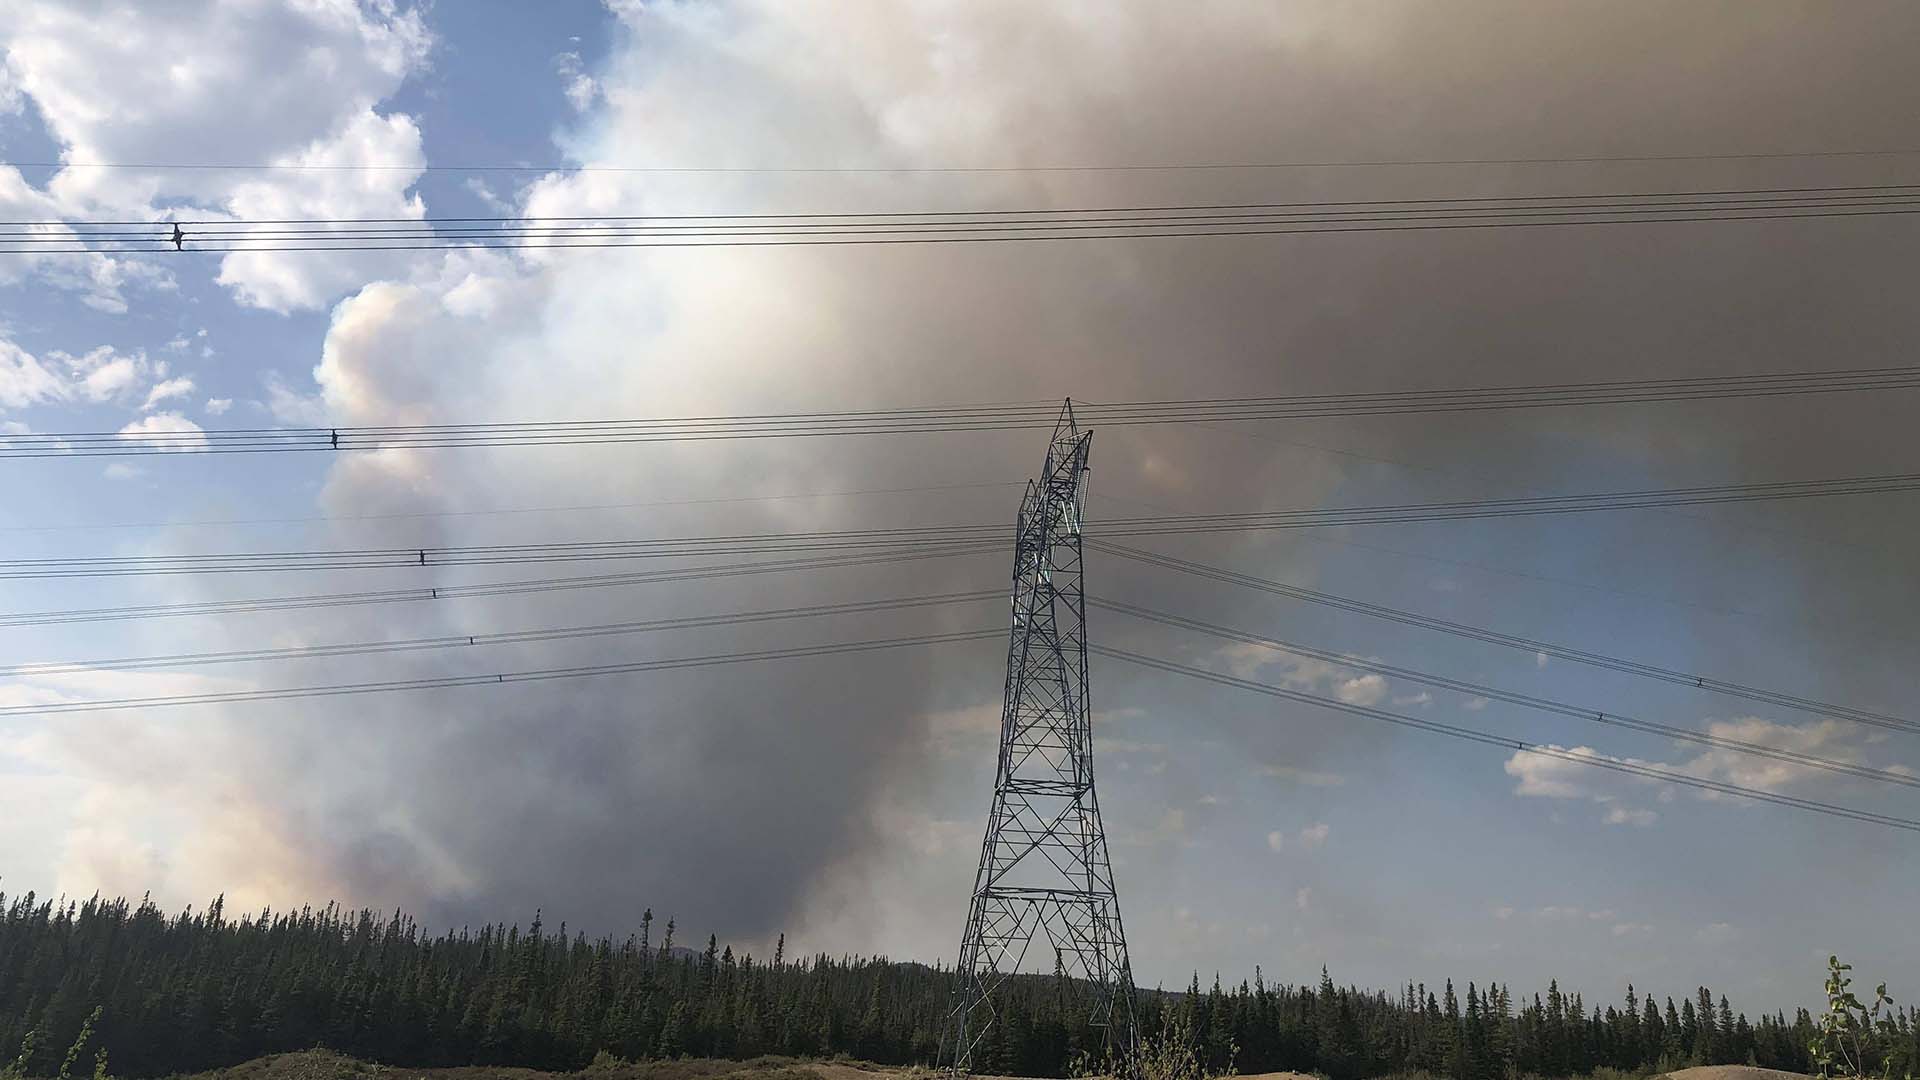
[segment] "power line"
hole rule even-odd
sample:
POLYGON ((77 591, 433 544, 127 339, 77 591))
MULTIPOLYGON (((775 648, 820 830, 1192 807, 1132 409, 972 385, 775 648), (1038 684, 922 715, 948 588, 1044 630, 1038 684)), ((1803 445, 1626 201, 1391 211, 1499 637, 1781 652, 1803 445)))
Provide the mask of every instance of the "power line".
POLYGON ((415 172, 730 174, 948 174, 1246 171, 1404 167, 1586 164, 1876 158, 1920 156, 1920 149, 1855 149, 1734 153, 1577 155, 1569 156, 1371 159, 1313 159, 1282 161, 1231 161, 960 166, 850 165, 826 166, 699 166, 543 164, 314 163, 100 162, 32 161, 0 163, 0 167, 27 168, 171 171, 415 172))
POLYGON ((905 549, 875 553, 711 565, 663 570, 460 585, 179 603, 0 614, 0 628, 312 609, 596 589, 713 578, 848 567, 934 558, 967 557, 996 552, 996 547, 944 549, 905 549))
POLYGON ((267 518, 47 524, 0 526, 0 532, 43 532, 165 528, 225 528, 266 525, 437 519, 465 517, 541 514, 822 499, 897 494, 913 494, 994 488, 1016 488, 1022 486, 1021 480, 907 487, 827 491, 768 495, 610 503, 553 505, 465 510, 453 510, 267 518))
POLYGON ((1920 184, 1861 185, 1591 192, 1577 194, 1420 197, 1386 199, 1187 203, 879 211, 736 212, 572 215, 524 215, 290 218, 183 218, 171 213, 166 219, 110 220, 55 219, 0 221, 0 230, 15 230, 12 236, 129 235, 173 243, 172 226, 191 227, 190 236, 261 235, 264 226, 312 231, 335 229, 403 233, 444 226, 450 229, 643 226, 674 228, 765 227, 769 224, 808 223, 817 228, 902 222, 922 225, 1043 223, 1047 221, 1188 221, 1201 214, 1237 218, 1291 211, 1318 213, 1390 213, 1449 207, 1476 213, 1543 209, 1605 209, 1622 205, 1683 206, 1731 205, 1740 208, 1802 202, 1863 202, 1920 197, 1920 184), (68 233, 47 233, 43 229, 66 229, 68 233))
POLYGON ((0 707, 0 718, 208 704, 222 704, 531 682, 713 666, 732 663, 813 657, 975 640, 1004 635, 1004 628, 825 644, 647 661, 511 672, 259 690, 227 691, 104 700, 44 703, 0 707))
MULTIPOLYGON (((612 664, 402 680, 51 703, 0 707, 0 718, 338 696, 497 685, 715 666, 734 663, 812 657, 998 638, 1006 631, 999 628, 612 664)), ((1846 808, 1687 775, 1620 759, 1600 758, 1508 739, 1469 729, 1401 715, 1248 681, 1104 646, 1089 645, 1092 653, 1238 688, 1361 715, 1412 728, 1668 782, 1911 831, 1920 831, 1920 821, 1846 808)))
POLYGON ((260 221, 0 222, 0 253, 229 253, 247 251, 383 251, 481 248, 527 249, 955 243, 1328 233, 1883 216, 1920 213, 1920 185, 1870 185, 1848 187, 1311 202, 940 211, 765 214, 554 216, 463 218, 274 219, 260 221))
MULTIPOLYGON (((1002 599, 1002 588, 928 595, 603 624, 292 647, 18 664, 0 667, 0 677, 32 677, 92 670, 144 670, 440 650, 605 637, 898 610, 1002 599)), ((1881 782, 1920 787, 1920 778, 1562 703, 1287 642, 1199 620, 1091 596, 1088 602, 1096 607, 1174 627, 1198 631, 1362 670, 1595 722, 1881 782)))
MULTIPOLYGON (((1000 431, 1048 428, 1058 405, 1012 403, 830 412, 558 421, 518 421, 452 424, 228 429, 133 433, 104 431, 0 434, 0 457, 64 457, 545 446, 1000 431)), ((1300 395, 1257 398, 1169 400, 1075 404, 1084 423, 1113 426, 1313 419, 1781 397, 1920 389, 1920 365, 1799 372, 1300 395)))
MULTIPOLYGON (((1000 541, 1003 526, 956 524, 805 532, 498 545, 302 550, 137 556, 68 557, 0 560, 0 580, 434 567, 642 559, 916 546, 950 549, 1000 541)), ((1920 490, 1920 473, 1882 476, 1447 502, 1120 519, 1103 523, 1102 536, 1129 537, 1467 520, 1597 512, 1669 506, 1791 500, 1920 490)), ((1094 542, 1100 550, 1115 550, 1110 543, 1094 542)))
POLYGON ((801 606, 701 616, 688 616, 604 624, 487 633, 443 635, 419 638, 339 643, 324 645, 72 661, 38 662, 0 667, 0 677, 29 677, 94 670, 142 670, 438 650, 629 635, 851 614, 863 614, 1004 598, 1003 588, 908 597, 801 606))
POLYGON ((1663 782, 1913 832, 1920 832, 1920 821, 1841 806, 1687 774, 1668 768, 1624 759, 1579 753, 1554 746, 1530 743, 1456 725, 1401 714, 1257 682, 1101 645, 1089 645, 1090 652, 1153 669, 1178 674, 1242 690, 1343 712, 1407 728, 1663 782))
POLYGON ((1168 626, 1195 631, 1350 668, 1577 719, 1850 776, 1909 787, 1920 787, 1920 776, 1800 752, 1570 704, 1398 666, 1338 652, 1288 642, 1247 631, 1130 604, 1090 597, 1089 603, 1103 609, 1168 626))
POLYGON ((1291 236, 1452 231, 1470 229, 1567 228, 1600 226, 1843 219, 1920 214, 1920 203, 1868 209, 1817 209, 1806 212, 1699 213, 1666 217, 1554 218, 1550 220, 1489 220, 1409 223, 1381 217, 1326 221, 1308 224, 1255 222, 1208 228, 1146 227, 1089 232, 1041 231, 1036 229, 864 230, 860 233, 770 233, 757 236, 720 233, 691 233, 623 239, 590 236, 562 241, 550 238, 492 240, 424 234, 410 241, 389 243, 337 242, 318 238, 302 242, 233 242, 217 247, 170 248, 152 240, 151 246, 0 246, 0 253, 47 255, 221 255, 249 252, 391 252, 473 250, 715 249, 932 245, 1291 236))
POLYGON ((1902 732, 1920 733, 1920 723, 1907 719, 1670 668, 1461 623, 1288 584, 1177 557, 1089 539, 1086 546, 1111 555, 1180 572, 1324 606, 1523 651, 1729 696, 1902 732))

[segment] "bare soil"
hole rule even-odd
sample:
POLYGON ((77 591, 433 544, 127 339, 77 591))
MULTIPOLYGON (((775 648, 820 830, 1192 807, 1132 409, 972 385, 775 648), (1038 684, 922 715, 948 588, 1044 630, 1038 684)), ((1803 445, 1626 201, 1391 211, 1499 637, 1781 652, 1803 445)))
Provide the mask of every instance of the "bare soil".
POLYGON ((469 1066, 446 1068, 416 1068, 373 1064, 327 1050, 319 1049, 260 1058, 227 1068, 192 1075, 190 1080, 559 1080, 564 1077, 573 1080, 878 1080, 879 1068, 860 1068, 850 1064, 769 1057, 743 1062, 705 1059, 627 1063, 569 1073, 555 1073, 515 1067, 469 1066))
POLYGON ((1651 1080, 1724 1080, 1807 1080, 1802 1074, 1740 1065, 1717 1065, 1688 1068, 1674 1071, 1651 1080))

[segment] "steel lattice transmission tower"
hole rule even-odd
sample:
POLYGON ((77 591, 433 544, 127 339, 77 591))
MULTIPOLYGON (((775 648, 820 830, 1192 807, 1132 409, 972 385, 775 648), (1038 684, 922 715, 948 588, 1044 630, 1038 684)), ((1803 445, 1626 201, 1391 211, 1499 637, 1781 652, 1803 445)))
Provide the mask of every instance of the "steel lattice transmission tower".
POLYGON ((944 1038, 942 1060, 956 1072, 970 1071, 1000 1016, 998 996, 1037 944, 1042 948, 1033 961, 1072 978, 1086 1022, 1099 1032, 1109 1050, 1128 1050, 1136 1037, 1134 990, 1116 890, 1094 784, 1083 579, 1082 522, 1091 433, 1078 430, 1068 401, 1053 432, 1043 473, 1026 487, 1017 522, 1012 595, 1012 623, 995 788, 956 971, 958 985, 944 1038))

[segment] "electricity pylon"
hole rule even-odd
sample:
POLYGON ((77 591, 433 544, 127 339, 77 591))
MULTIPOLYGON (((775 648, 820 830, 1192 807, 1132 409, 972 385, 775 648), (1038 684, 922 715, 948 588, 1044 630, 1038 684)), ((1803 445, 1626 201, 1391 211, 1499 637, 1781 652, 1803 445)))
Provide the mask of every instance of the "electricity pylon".
POLYGON ((958 983, 942 1044, 942 1061, 956 1073, 967 1072, 1001 1016, 1000 995, 1036 943, 1044 950, 1033 960, 1069 977, 1080 1015, 1112 1052, 1129 1050, 1135 1039, 1134 989, 1116 890, 1094 786, 1083 581, 1082 522, 1091 433, 1078 431, 1069 400, 1054 430, 1042 475, 1027 486, 1017 521, 1012 594, 1012 623, 995 788, 956 971, 958 983))

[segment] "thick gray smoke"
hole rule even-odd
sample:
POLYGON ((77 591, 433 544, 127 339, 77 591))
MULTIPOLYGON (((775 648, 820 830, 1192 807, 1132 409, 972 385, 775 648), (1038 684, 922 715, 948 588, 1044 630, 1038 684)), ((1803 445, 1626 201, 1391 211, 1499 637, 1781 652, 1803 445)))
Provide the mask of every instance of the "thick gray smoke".
MULTIPOLYGON (((1875 218, 1804 223, 794 251, 562 253, 522 260, 454 257, 357 291, 334 310, 309 409, 332 425, 727 414, 1037 399, 1127 400, 1486 385, 1906 364, 1920 319, 1910 298, 1911 224, 1875 218)), ((1912 8, 1664 5, 838 5, 769 0, 714 9, 633 5, 578 151, 584 163, 912 167, 1677 154, 1913 145, 1912 8)), ((524 917, 537 907, 591 929, 626 929, 647 904, 703 935, 942 955, 957 931, 985 798, 1001 671, 995 643, 617 678, 236 709, 193 729, 211 752, 99 813, 165 801, 182 820, 167 862, 176 890, 407 906, 436 923, 524 917)), ((1891 706, 1917 588, 1896 544, 1914 514, 1899 501, 1189 541, 1166 550, 1613 651, 1648 653, 1850 701, 1891 706)), ((1111 826, 1147 972, 1230 963, 1285 924, 1386 982, 1447 959, 1461 938, 1419 923, 1364 883, 1237 869, 1243 833, 1263 856, 1332 857, 1325 806, 1385 802, 1427 762, 1395 735, 1171 684, 1107 663, 1096 671, 1111 826), (1213 878, 1269 915, 1219 930, 1190 886, 1213 878)), ((1095 518, 1887 473, 1913 467, 1910 400, 1800 401, 1097 432, 1095 518)), ((1008 521, 1043 441, 1036 433, 378 455, 337 465, 321 501, 339 520, 313 543, 388 546, 1008 521), (369 522, 346 515, 607 503, 627 509, 369 522), (730 503, 778 494, 948 489, 730 503)), ((530 212, 554 214, 1123 204, 1872 183, 1891 175, 1880 158, 1776 162, 1142 172, 682 176, 602 173, 544 179, 520 195, 530 212)), ((558 625, 993 586, 1007 574, 992 558, 278 619, 231 627, 236 640, 321 641, 558 625)), ((1102 560, 1095 591, 1492 678, 1504 662, 1102 560)), ((1003 604, 953 610, 489 651, 491 671, 998 625, 1003 604)), ((1371 702, 1417 708, 1416 689, 1285 667, 1100 616, 1096 634, 1371 702)), ((1513 816, 1512 781, 1484 755, 1458 767, 1463 822, 1513 816)), ((467 656, 383 660, 383 678, 476 669, 467 656)), ((129 837, 101 826, 90 865, 126 868, 129 837)), ((354 678, 346 662, 304 668, 299 682, 354 678)), ((1655 811, 1644 793, 1621 821, 1655 811)))

